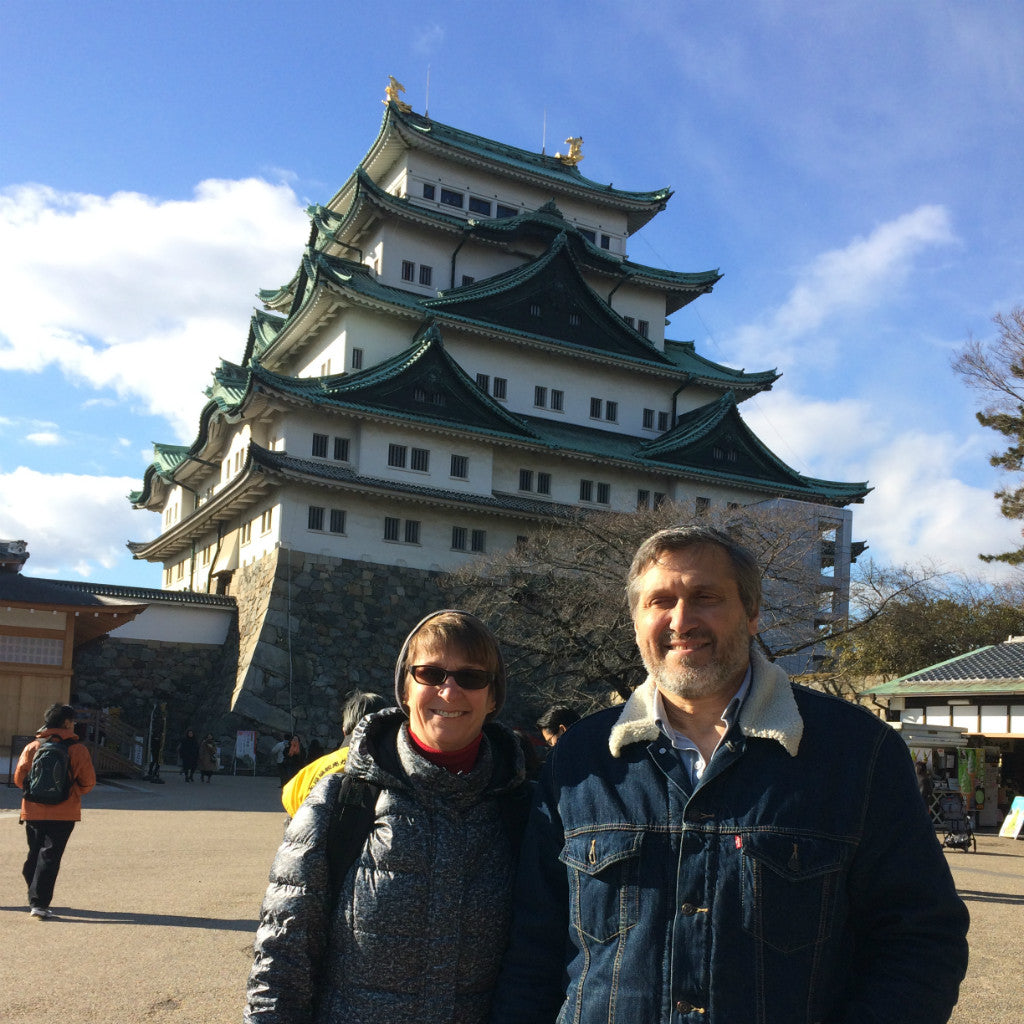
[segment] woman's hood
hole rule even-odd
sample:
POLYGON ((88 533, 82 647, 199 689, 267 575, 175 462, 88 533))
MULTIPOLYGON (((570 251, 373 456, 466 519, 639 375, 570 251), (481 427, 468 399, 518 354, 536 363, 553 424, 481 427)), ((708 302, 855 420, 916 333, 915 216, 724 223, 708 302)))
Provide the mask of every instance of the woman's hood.
MULTIPOLYGON (((407 636, 397 658, 395 672, 395 693, 397 706, 407 713, 404 701, 404 668, 411 640, 424 624, 440 615, 454 613, 475 621, 489 631, 489 627, 477 617, 468 612, 457 609, 444 609, 428 614, 416 624, 407 636)), ((498 651, 498 670, 492 686, 492 691, 495 707, 488 716, 488 720, 493 719, 500 711, 505 701, 507 686, 507 680, 505 664, 499 646, 498 651)))

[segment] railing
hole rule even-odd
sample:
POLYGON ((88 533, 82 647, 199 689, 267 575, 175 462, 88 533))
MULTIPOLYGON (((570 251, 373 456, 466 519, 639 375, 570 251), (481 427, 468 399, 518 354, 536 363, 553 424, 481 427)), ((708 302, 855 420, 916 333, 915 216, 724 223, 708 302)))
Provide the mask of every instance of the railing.
POLYGON ((97 775, 125 775, 137 778, 144 773, 145 738, 140 731, 118 718, 100 710, 82 710, 77 712, 76 728, 81 740, 89 749, 97 775))

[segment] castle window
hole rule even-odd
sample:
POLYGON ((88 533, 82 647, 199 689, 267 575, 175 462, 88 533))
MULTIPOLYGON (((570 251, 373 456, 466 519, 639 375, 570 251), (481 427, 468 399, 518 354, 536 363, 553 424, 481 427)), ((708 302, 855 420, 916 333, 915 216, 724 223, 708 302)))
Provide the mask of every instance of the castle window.
POLYGON ((596 232, 588 229, 580 228, 580 234, 593 244, 596 244, 596 232))
POLYGON ((607 483, 599 483, 597 485, 597 492, 596 499, 597 503, 606 505, 610 503, 610 485, 607 483))
POLYGON ((457 208, 462 209, 464 205, 464 194, 442 187, 440 191, 440 202, 444 205, 448 205, 457 208))
POLYGON ((411 450, 410 469, 422 472, 429 472, 429 450, 421 448, 413 447, 411 450))
POLYGON ((354 347, 351 352, 351 365, 352 369, 357 370, 363 368, 363 349, 358 347, 354 347))
POLYGON ((398 541, 400 534, 401 521, 397 518, 389 517, 384 517, 384 541, 398 541))
POLYGON ((658 430, 663 431, 667 430, 669 426, 669 413, 662 411, 658 413, 658 430))
POLYGON ((590 402, 590 417, 600 419, 602 414, 603 402, 601 398, 591 397, 590 402))
POLYGON ((399 468, 405 468, 406 464, 407 450, 407 446, 398 444, 389 444, 388 463, 388 467, 399 468))
POLYGON ((650 500, 650 492, 646 489, 638 489, 637 494, 637 510, 645 510, 649 508, 650 500))
POLYGON ((547 404, 547 388, 543 386, 535 386, 535 392, 534 405, 537 407, 544 408, 547 404))
POLYGON ((324 519, 325 511, 324 507, 316 506, 308 506, 307 521, 307 528, 311 531, 322 531, 324 527, 324 519))
POLYGON ((344 462, 348 462, 350 453, 350 442, 348 438, 338 437, 334 437, 334 460, 344 462))
POLYGON ((617 422, 617 402, 608 400, 605 404, 605 419, 610 422, 617 422))
POLYGON ((330 509, 330 533, 341 534, 345 533, 346 519, 346 514, 344 510, 336 509, 330 509))
POLYGON ((414 401, 422 403, 425 403, 427 399, 427 391, 422 387, 418 386, 414 388, 413 395, 414 401))
POLYGON ((536 318, 541 318, 542 312, 540 304, 535 303, 530 305, 530 315, 536 318))
POLYGON ((623 321, 631 328, 635 328, 635 318, 631 316, 623 316, 623 321))
POLYGON ((490 385, 490 379, 489 375, 481 373, 476 373, 476 383, 484 393, 488 393, 490 385))
POLYGON ((645 408, 642 415, 642 423, 643 429, 653 429, 655 421, 655 410, 651 409, 645 408))
POLYGON ((248 521, 242 525, 240 529, 240 544, 247 544, 251 541, 252 529, 252 521, 248 521))
POLYGON ((495 213, 497 218, 510 218, 518 215, 518 210, 509 206, 497 203, 495 213))
POLYGON ((667 495, 662 492, 654 492, 653 499, 653 506, 655 510, 659 509, 667 502, 667 495))
POLYGON ((579 327, 581 324, 581 318, 579 313, 574 312, 569 314, 569 325, 573 327, 579 327))
POLYGON ((415 263, 407 260, 402 260, 402 266, 401 277, 403 281, 413 282, 415 279, 415 263))
POLYGON ((701 516, 706 515, 710 508, 710 499, 703 496, 697 496, 695 500, 695 511, 696 515, 701 516))
POLYGON ((312 454, 314 457, 327 458, 328 442, 328 435, 324 434, 314 433, 312 437, 312 454))
POLYGON ((468 479, 468 457, 463 455, 451 454, 451 461, 450 474, 453 478, 462 479, 468 479))
POLYGON ((420 522, 413 520, 406 520, 404 526, 404 535, 405 543, 410 544, 419 544, 420 540, 420 522))
POLYGON ((428 183, 424 183, 422 187, 423 191, 423 198, 430 200, 435 200, 436 194, 435 185, 428 183))
POLYGON ((593 491, 593 481, 581 478, 580 483, 579 497, 581 501, 592 501, 593 491))
POLYGON ((261 515, 260 526, 260 532, 265 534, 270 531, 272 524, 272 514, 273 510, 269 509, 264 511, 261 515))
POLYGON ((519 469, 519 491, 533 491, 533 471, 528 469, 519 469))
POLYGON ((610 249, 610 237, 605 234, 601 234, 600 239, 600 244, 601 248, 606 250, 610 249))
POLYGON ((488 217, 491 217, 492 206, 491 202, 470 195, 468 201, 468 207, 471 212, 482 214, 488 217))
POLYGON ((486 531, 479 529, 473 529, 471 535, 471 550, 474 552, 484 552, 486 549, 486 531))
POLYGON ((551 491, 551 475, 546 472, 538 472, 537 477, 537 493, 546 495, 550 495, 551 491))
POLYGON ((430 286, 432 282, 432 267, 425 265, 420 265, 419 270, 419 284, 425 286, 430 286))
POLYGON ((563 411, 564 407, 564 391, 557 389, 551 389, 550 398, 550 406, 553 411, 563 411))
POLYGON ((508 382, 506 378, 500 377, 495 377, 493 384, 493 397, 496 399, 505 400, 507 397, 507 386, 508 382))
POLYGON ((649 322, 645 320, 639 320, 637 324, 637 332, 646 338, 649 334, 649 322))
POLYGON ((466 528, 458 526, 452 526, 452 535, 451 546, 453 550, 466 550, 467 544, 467 532, 466 528))
POLYGON ((463 274, 461 278, 461 286, 466 287, 464 286, 472 285, 475 281, 475 277, 468 275, 463 274))

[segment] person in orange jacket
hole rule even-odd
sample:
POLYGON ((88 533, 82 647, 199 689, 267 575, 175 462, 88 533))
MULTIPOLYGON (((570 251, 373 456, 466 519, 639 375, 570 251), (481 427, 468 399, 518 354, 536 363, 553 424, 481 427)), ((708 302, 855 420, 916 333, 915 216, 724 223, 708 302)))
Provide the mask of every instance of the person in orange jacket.
POLYGON ((21 802, 20 821, 25 827, 29 850, 22 872, 27 885, 31 916, 43 920, 53 917, 50 905, 64 850, 76 822, 81 820, 81 797, 93 789, 96 783, 95 771, 89 751, 78 739, 74 731, 75 711, 70 705, 54 704, 45 713, 44 724, 37 734, 37 738, 26 746, 21 754, 14 775, 15 785, 24 789, 36 753, 42 741, 51 737, 72 741, 69 746, 71 784, 68 798, 57 804, 38 803, 25 798, 21 802))

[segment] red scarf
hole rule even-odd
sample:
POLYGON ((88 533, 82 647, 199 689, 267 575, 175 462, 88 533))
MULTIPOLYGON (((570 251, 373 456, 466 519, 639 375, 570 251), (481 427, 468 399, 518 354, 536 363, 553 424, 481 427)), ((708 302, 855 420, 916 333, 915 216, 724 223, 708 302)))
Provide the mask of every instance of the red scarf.
POLYGON ((428 746, 415 735, 410 726, 410 737, 415 747, 428 761, 437 766, 442 767, 454 775, 470 771, 476 763, 479 749, 482 739, 482 733, 477 736, 468 746, 455 751, 443 751, 428 746))

